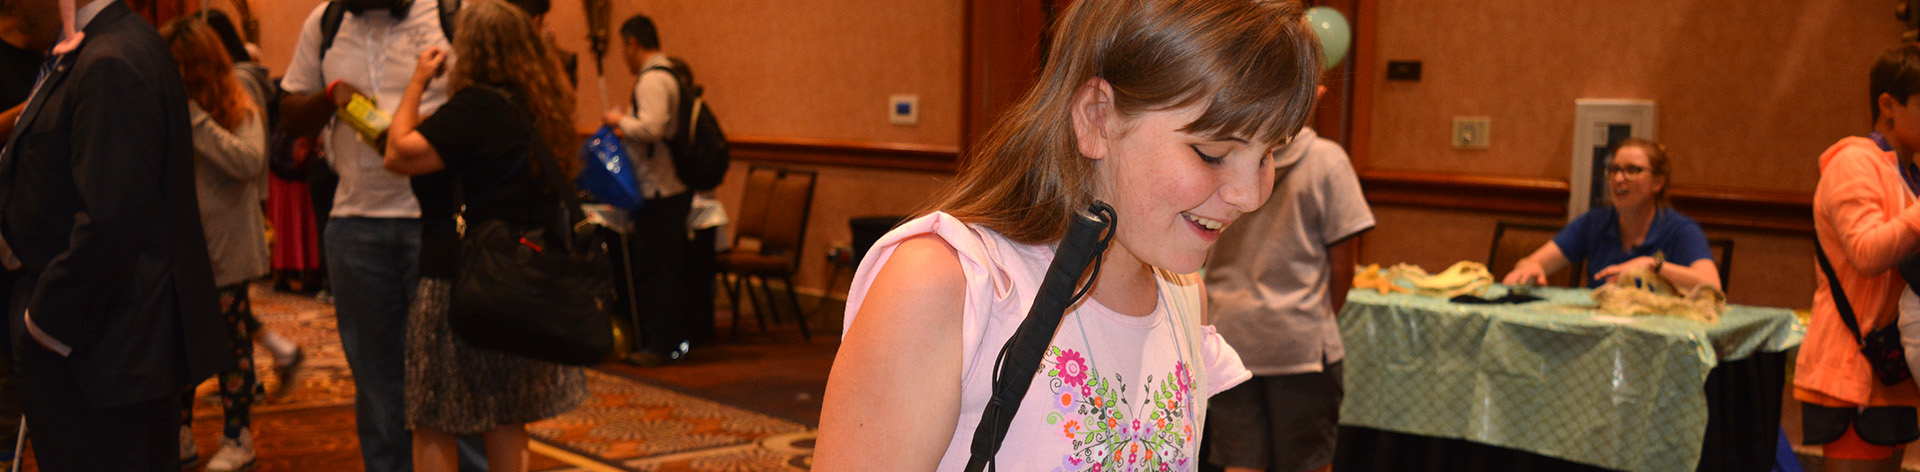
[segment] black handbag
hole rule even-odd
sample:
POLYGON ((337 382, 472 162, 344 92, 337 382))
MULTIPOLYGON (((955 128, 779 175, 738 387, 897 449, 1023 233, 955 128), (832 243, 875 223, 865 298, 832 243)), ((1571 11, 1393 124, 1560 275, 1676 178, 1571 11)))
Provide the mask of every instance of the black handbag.
POLYGON ((612 320, 615 294, 612 267, 607 256, 608 245, 598 231, 575 231, 571 222, 583 219, 579 198, 565 182, 548 147, 536 132, 532 152, 550 191, 561 198, 561 209, 550 227, 519 231, 497 218, 472 223, 460 239, 460 267, 453 287, 448 316, 452 331, 472 346, 567 365, 596 365, 607 359, 613 351, 612 320))
POLYGON ((1860 345, 1860 351, 1868 360, 1875 378, 1885 385, 1893 385, 1909 380, 1911 376, 1897 323, 1892 323, 1869 332, 1864 335, 1833 268, 1816 238, 1816 255, 1823 274, 1827 278, 1832 297, 1843 322, 1860 345))

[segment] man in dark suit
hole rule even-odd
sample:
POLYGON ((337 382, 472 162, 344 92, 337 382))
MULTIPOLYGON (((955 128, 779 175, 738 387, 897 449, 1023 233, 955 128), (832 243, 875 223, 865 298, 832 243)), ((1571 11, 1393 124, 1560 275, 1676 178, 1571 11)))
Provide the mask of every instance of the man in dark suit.
POLYGON ((35 454, 41 470, 176 470, 179 391, 231 362, 231 349, 222 329, 195 197, 187 100, 170 52, 153 28, 118 0, 2 0, 5 9, 28 21, 33 48, 52 48, 39 81, 0 155, 0 260, 17 273, 10 310, 15 365, 35 454))

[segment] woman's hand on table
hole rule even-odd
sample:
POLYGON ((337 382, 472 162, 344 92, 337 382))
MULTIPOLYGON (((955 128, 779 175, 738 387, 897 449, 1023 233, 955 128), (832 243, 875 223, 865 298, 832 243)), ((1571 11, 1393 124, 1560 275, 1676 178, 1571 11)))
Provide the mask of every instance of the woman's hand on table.
POLYGON ((1601 281, 1608 281, 1613 277, 1622 273, 1637 269, 1644 268, 1650 270, 1659 265, 1660 261, 1648 256, 1641 256, 1624 262, 1603 268, 1595 274, 1594 279, 1601 281))
POLYGON ((1522 260, 1507 274, 1502 283, 1506 285, 1519 285, 1529 283, 1542 286, 1547 285, 1545 270, 1541 265, 1530 260, 1522 260))

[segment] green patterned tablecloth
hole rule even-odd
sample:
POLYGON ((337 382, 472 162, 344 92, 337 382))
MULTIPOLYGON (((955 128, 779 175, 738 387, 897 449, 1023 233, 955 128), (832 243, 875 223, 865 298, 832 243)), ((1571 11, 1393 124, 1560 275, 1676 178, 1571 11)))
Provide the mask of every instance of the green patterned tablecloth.
MULTIPOLYGON (((1788 309, 1730 305, 1720 321, 1712 325, 1674 317, 1618 318, 1596 312, 1587 289, 1542 288, 1534 292, 1547 300, 1519 305, 1455 304, 1439 298, 1352 290, 1339 319, 1347 353, 1344 363, 1346 395, 1341 411, 1341 424, 1435 437, 1463 439, 1613 469, 1638 471, 1693 470, 1699 458, 1708 417, 1702 389, 1709 372, 1721 359, 1738 360, 1757 352, 1779 352, 1799 345, 1804 333, 1788 309)), ((1488 297, 1503 295, 1506 289, 1495 286, 1488 297)))

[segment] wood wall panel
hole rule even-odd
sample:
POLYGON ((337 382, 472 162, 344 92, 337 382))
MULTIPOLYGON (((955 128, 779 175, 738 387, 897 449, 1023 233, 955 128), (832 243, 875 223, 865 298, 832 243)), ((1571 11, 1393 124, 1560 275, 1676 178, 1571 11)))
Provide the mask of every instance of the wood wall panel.
POLYGON ((825 165, 835 165, 883 169, 953 172, 956 168, 958 149, 952 146, 936 146, 896 143, 879 143, 791 138, 753 137, 729 137, 731 153, 734 159, 825 165))
MULTIPOLYGON (((1369 202, 1433 208, 1500 212, 1518 216, 1547 216, 1564 217, 1569 189, 1564 180, 1489 175, 1380 170, 1363 170, 1358 173, 1369 202)), ((1812 233, 1811 195, 1806 193, 1724 189, 1707 187, 1675 187, 1668 192, 1674 207, 1705 226, 1739 230, 1785 232, 1809 237, 1812 233)))
POLYGON ((1657 135, 1671 150, 1675 165, 1670 195, 1676 208, 1701 222, 1710 236, 1735 238, 1737 255, 1729 283, 1733 302, 1803 308, 1812 292, 1811 194, 1817 179, 1816 156, 1837 139, 1867 130, 1866 71, 1877 54, 1898 42, 1900 26, 1887 3, 1832 0, 1749 2, 1738 0, 1627 0, 1604 2, 1362 0, 1357 11, 1356 77, 1354 162, 1382 225, 1364 240, 1365 257, 1438 263, 1483 256, 1494 219, 1539 219, 1560 223, 1564 218, 1575 98, 1643 98, 1658 102, 1657 135), (1491 116, 1490 150, 1453 150, 1447 140, 1452 116, 1491 116), (1421 81, 1386 81, 1383 74, 1387 61, 1421 60, 1424 71, 1421 81))
POLYGON ((1418 82, 1386 81, 1382 72, 1367 78, 1375 86, 1369 107, 1371 132, 1365 159, 1369 168, 1486 174, 1563 179, 1567 178, 1575 98, 1643 98, 1658 101, 1658 136, 1672 149, 1675 160, 1674 181, 1680 186, 1731 186, 1744 190, 1810 192, 1815 184, 1815 156, 1836 139, 1867 128, 1866 71, 1877 54, 1898 41, 1900 26, 1887 2, 1844 0, 1753 2, 1742 0, 1628 0, 1597 2, 1378 0, 1375 51, 1364 58, 1378 71, 1390 60, 1422 60, 1425 76, 1418 82), (1451 150, 1447 136, 1453 115, 1491 116, 1491 148, 1484 151, 1451 150))

